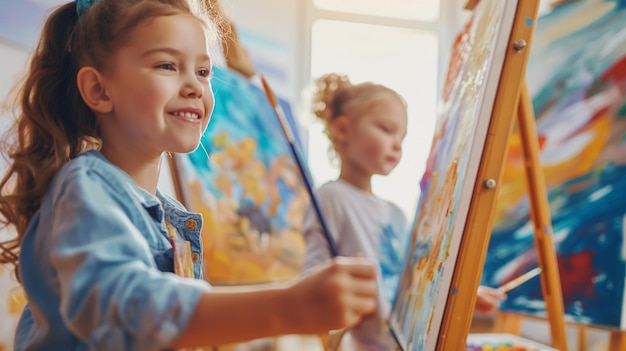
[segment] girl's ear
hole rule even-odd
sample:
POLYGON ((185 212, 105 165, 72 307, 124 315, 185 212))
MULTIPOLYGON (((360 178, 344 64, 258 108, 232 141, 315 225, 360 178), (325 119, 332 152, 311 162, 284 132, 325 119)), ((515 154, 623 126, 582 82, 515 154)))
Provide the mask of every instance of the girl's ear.
POLYGON ((334 118, 331 122, 329 126, 330 130, 330 135, 332 135, 332 142, 336 145, 334 146, 340 147, 348 143, 350 134, 349 125, 349 118, 345 115, 339 115, 334 118))
POLYGON ((92 67, 87 66, 80 69, 77 75, 77 85, 80 93, 87 106, 95 112, 106 113, 111 112, 113 108, 112 100, 104 87, 103 78, 99 71, 92 67))

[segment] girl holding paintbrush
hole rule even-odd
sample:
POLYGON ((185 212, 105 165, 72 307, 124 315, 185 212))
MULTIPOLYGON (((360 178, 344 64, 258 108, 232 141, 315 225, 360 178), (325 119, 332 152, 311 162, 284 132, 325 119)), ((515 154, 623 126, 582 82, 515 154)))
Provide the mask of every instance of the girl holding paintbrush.
MULTIPOLYGON (((364 350, 395 350, 395 343, 384 323, 389 315, 400 277, 404 268, 409 238, 406 217, 397 205, 379 198, 372 193, 371 180, 373 175, 388 175, 398 164, 402 155, 402 144, 407 132, 407 108, 405 100, 395 91, 383 85, 367 82, 355 85, 344 75, 331 73, 318 78, 314 84, 311 107, 312 111, 325 125, 325 131, 331 142, 332 149, 340 164, 339 178, 320 187, 316 193, 317 201, 324 216, 325 225, 341 256, 366 256, 375 260, 379 266, 379 287, 380 293, 378 313, 367 318, 357 327, 351 330, 343 344, 347 349, 364 350)), ((304 215, 303 233, 307 248, 304 266, 305 274, 312 268, 330 259, 334 255, 312 206, 304 215)), ((505 297, 500 291, 486 287, 480 287, 475 310, 489 313, 497 308, 498 301, 505 297)))
POLYGON ((215 291, 202 277, 201 214, 188 212, 180 203, 157 190, 160 164, 167 153, 187 153, 196 149, 209 122, 215 103, 210 80, 215 52, 211 48, 220 33, 216 28, 219 18, 209 16, 199 0, 70 0, 50 14, 19 93, 19 110, 13 135, 2 140, 13 143, 0 152, 9 159, 8 169, 0 180, 0 223, 14 229, 15 236, 0 242, 0 263, 14 266, 28 299, 15 334, 15 350, 134 350, 166 350, 219 345, 282 334, 315 333, 351 326, 376 309, 376 267, 368 259, 338 258, 305 278, 282 285, 243 291, 215 291))

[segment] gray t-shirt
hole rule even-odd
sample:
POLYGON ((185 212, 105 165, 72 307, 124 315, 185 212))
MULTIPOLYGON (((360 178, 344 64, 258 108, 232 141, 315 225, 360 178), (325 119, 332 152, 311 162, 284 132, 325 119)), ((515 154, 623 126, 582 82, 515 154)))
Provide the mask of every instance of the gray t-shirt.
MULTIPOLYGON (((352 256, 363 255, 378 262, 380 270, 379 284, 381 288, 378 313, 364 321, 349 333, 357 350, 393 350, 395 345, 389 334, 386 324, 396 292, 399 280, 403 272, 409 235, 405 215, 397 205, 377 197, 371 193, 363 191, 342 180, 337 180, 325 184, 319 188, 316 194, 329 231, 336 242, 340 256, 352 256)), ((304 263, 304 273, 331 258, 329 247, 324 236, 313 208, 309 206, 304 216, 303 233, 307 248, 304 263)))

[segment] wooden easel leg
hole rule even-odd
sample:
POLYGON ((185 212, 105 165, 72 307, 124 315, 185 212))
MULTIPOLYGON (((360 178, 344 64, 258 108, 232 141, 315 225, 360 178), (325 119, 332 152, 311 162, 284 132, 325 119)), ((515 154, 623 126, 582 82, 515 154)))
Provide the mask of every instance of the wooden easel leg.
POLYGON ((589 340, 587 332, 587 327, 583 325, 579 325, 576 329, 578 329, 578 351, 586 351, 587 349, 587 345, 589 344, 589 340))
POLYGON ((586 351, 588 346, 588 336, 587 327, 583 325, 579 325, 577 329, 578 329, 578 350, 581 351, 586 351))
POLYGON ((611 331, 610 334, 609 350, 626 350, 626 331, 622 331, 614 330, 616 331, 611 331))
POLYGON ((340 351, 341 349, 341 342, 346 331, 345 329, 338 331, 329 333, 328 336, 327 343, 328 341, 328 347, 329 351, 340 351))
POLYGON ((320 340, 320 342, 322 346, 324 351, 329 351, 328 343, 329 335, 327 334, 319 334, 318 336, 320 340))
POLYGON ((341 341, 345 333, 345 329, 337 331, 330 332, 327 334, 319 334, 318 336, 322 345, 324 351, 341 351, 341 341))
POLYGON ((557 349, 563 351, 567 351, 567 344, 564 317, 564 309, 555 248, 552 239, 552 228, 544 174, 541 165, 538 139, 532 102, 527 85, 523 83, 518 103, 518 124, 524 153, 527 182, 529 191, 530 215, 534 230, 535 247, 537 251, 538 263, 543 270, 540 276, 542 291, 546 306, 546 310, 551 332, 552 346, 557 349))

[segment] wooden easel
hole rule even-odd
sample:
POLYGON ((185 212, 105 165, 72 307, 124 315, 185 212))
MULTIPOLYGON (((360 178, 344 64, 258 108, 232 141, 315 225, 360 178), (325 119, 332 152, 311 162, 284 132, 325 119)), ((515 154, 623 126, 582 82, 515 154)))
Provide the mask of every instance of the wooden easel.
MULTIPOLYGON (((515 113, 521 135, 530 200, 531 217, 535 230, 534 235, 539 264, 543 269, 540 279, 551 331, 552 346, 562 351, 567 350, 562 296, 557 261, 551 234, 551 224, 544 178, 540 163, 538 141, 532 104, 525 81, 525 74, 530 45, 537 16, 539 4, 537 0, 524 0, 519 2, 517 12, 510 39, 510 47, 506 55, 497 95, 474 191, 476 197, 472 202, 460 250, 437 345, 437 350, 464 350, 471 323, 471 317, 476 300, 476 292, 480 283, 480 274, 476 274, 476 267, 483 267, 493 224, 493 211, 487 216, 479 212, 485 208, 493 208, 503 169, 503 161, 506 154, 506 149, 513 125, 513 119, 505 117, 515 113), (484 235, 483 240, 469 239, 469 235, 484 235)), ((469 0, 464 8, 471 10, 478 4, 479 0, 469 0)))

